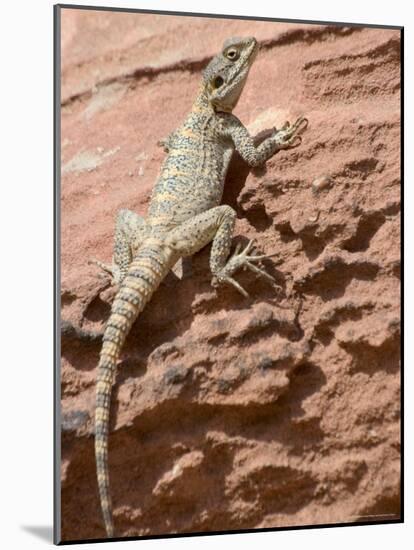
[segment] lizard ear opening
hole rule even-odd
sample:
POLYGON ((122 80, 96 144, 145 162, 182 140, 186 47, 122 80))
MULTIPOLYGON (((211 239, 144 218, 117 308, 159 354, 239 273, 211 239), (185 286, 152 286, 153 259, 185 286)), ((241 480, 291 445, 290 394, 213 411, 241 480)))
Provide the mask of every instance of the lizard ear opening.
POLYGON ((219 75, 220 76, 216 76, 213 81, 213 87, 216 89, 220 88, 224 83, 224 79, 219 75))

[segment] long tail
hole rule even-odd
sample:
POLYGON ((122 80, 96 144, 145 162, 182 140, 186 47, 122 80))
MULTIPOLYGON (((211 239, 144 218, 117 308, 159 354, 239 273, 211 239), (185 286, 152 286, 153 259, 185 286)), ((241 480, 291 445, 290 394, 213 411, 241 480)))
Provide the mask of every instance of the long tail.
POLYGON ((105 329, 97 376, 95 420, 95 450, 97 477, 102 511, 108 538, 114 536, 114 529, 112 515, 112 506, 109 485, 108 458, 108 436, 109 416, 112 386, 115 378, 116 366, 122 346, 129 331, 134 322, 168 271, 171 266, 167 253, 160 245, 147 243, 140 251, 136 258, 132 263, 113 303, 111 313, 105 329))

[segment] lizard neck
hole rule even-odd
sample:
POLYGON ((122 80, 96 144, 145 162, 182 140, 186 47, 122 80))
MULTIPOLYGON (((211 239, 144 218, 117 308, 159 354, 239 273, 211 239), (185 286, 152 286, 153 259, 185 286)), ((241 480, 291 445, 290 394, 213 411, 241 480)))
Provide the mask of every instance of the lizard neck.
POLYGON ((235 105, 224 107, 225 106, 220 107, 214 106, 211 102, 209 98, 204 84, 202 84, 199 89, 199 92, 193 105, 192 112, 200 112, 212 115, 222 112, 227 113, 231 113, 235 105))
POLYGON ((213 105, 209 97, 206 89, 206 85, 203 83, 200 87, 195 101, 193 105, 193 110, 207 112, 211 114, 214 114, 222 112, 227 113, 231 113, 235 107, 238 101, 241 94, 243 88, 241 87, 237 94, 230 100, 225 103, 218 105, 213 105))
POLYGON ((214 114, 215 110, 213 106, 209 100, 205 87, 205 85, 201 85, 198 93, 193 105, 193 110, 198 111, 202 111, 207 113, 214 114))

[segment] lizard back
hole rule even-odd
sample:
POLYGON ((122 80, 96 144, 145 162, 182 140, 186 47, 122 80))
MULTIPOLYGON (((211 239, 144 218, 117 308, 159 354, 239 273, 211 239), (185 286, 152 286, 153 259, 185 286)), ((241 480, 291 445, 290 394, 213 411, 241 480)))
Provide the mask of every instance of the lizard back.
POLYGON ((222 137, 219 131, 219 122, 217 116, 202 90, 185 122, 170 136, 168 144, 168 154, 161 169, 159 177, 154 187, 148 213, 148 224, 159 227, 165 223, 165 229, 169 230, 197 214, 220 204, 228 165, 234 148, 231 141, 222 137))

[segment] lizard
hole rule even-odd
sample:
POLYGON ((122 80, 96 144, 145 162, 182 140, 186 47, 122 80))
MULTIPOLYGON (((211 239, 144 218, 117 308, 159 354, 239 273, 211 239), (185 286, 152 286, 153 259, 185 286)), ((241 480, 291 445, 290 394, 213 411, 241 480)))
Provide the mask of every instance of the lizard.
POLYGON ((124 341, 132 325, 166 275, 180 259, 191 256, 208 244, 212 243, 209 262, 213 288, 225 284, 233 285, 244 297, 249 295, 233 276, 240 268, 247 268, 274 285, 275 279, 265 271, 260 261, 273 256, 253 253, 253 239, 241 250, 239 245, 231 255, 232 237, 237 213, 231 206, 220 204, 227 170, 234 149, 250 167, 262 165, 279 150, 298 146, 301 142, 301 134, 309 122, 302 115, 292 125, 287 121, 281 129, 273 128, 271 135, 257 145, 244 125, 232 112, 238 102, 259 47, 255 37, 235 37, 226 40, 219 54, 212 58, 203 72, 200 88, 190 111, 181 126, 160 143, 167 154, 152 192, 146 219, 129 210, 121 210, 116 218, 114 250, 111 264, 105 264, 97 260, 91 260, 110 274, 112 283, 118 286, 104 332, 97 373, 95 413, 95 459, 100 500, 107 537, 115 536, 109 482, 108 449, 109 416, 112 388, 116 374, 116 367, 124 341))

